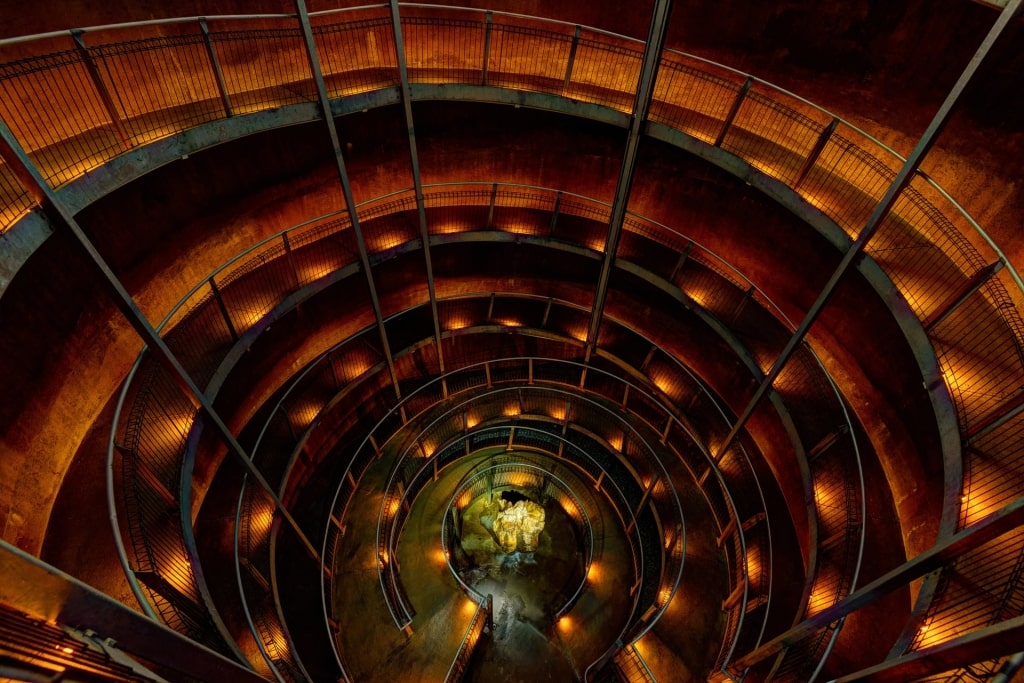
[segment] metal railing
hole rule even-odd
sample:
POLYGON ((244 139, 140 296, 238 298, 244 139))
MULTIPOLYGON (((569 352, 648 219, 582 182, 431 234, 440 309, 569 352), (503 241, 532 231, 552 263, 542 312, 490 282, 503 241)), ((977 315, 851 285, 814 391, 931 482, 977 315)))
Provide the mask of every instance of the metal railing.
MULTIPOLYGON (((210 17, 205 31, 199 19, 111 27, 17 40, 27 56, 0 68, 2 115, 53 186, 62 186, 128 150, 215 119, 309 100, 309 86, 290 17, 210 17), (247 44, 258 44, 267 61, 244 65, 238 56, 247 44), (152 89, 139 90, 139 72, 154 76, 152 89), (74 107, 62 95, 76 91, 74 107), (171 62, 182 65, 173 71, 162 68, 171 62), (164 35, 144 35, 158 26, 164 35), (130 41, 115 37, 131 32, 130 41)), ((996 447, 981 458, 976 447, 967 450, 962 526, 1014 493, 997 489, 999 467, 1013 466, 1022 456, 1013 437, 1024 368, 1021 358, 1021 320, 1001 277, 1019 287, 1019 276, 1008 266, 947 313, 945 307, 985 265, 1006 260, 975 223, 926 174, 916 176, 867 250, 889 275, 918 316, 927 323, 960 416, 962 436, 973 445, 984 439, 996 447)), ((899 157, 867 135, 793 95, 755 79, 744 89, 748 76, 689 55, 666 50, 650 120, 719 146, 787 185, 852 235, 898 166, 899 157), (724 125, 735 104, 736 115, 724 125)), ((545 20, 433 7, 425 17, 409 17, 408 35, 430 37, 435 48, 446 43, 437 36, 461 36, 458 47, 443 54, 466 55, 481 46, 479 62, 451 61, 459 66, 429 67, 416 58, 410 61, 410 78, 417 83, 466 83, 565 95, 623 110, 621 83, 629 83, 637 43, 610 34, 591 32, 545 20), (568 49, 561 78, 530 66, 523 57, 540 46, 568 49), (594 74, 613 74, 621 89, 594 74), (440 13, 458 13, 471 19, 443 18, 440 13)), ((394 85, 388 50, 377 44, 375 50, 351 58, 373 66, 351 81, 341 59, 328 72, 336 77, 335 96, 394 85)), ((315 32, 325 54, 351 42, 326 36, 369 35, 385 21, 382 9, 360 9, 358 20, 329 23, 343 12, 317 16, 315 32)), ((0 170, 3 216, 8 227, 33 205, 5 166, 0 170)), ((417 47, 415 36, 406 47, 408 54, 429 54, 417 47)))
POLYGON ((470 661, 477 645, 485 631, 489 623, 493 609, 493 598, 489 595, 478 601, 478 606, 460 644, 458 651, 444 679, 445 683, 458 683, 464 679, 470 661))
MULTIPOLYGON (((337 235, 348 227, 347 220, 326 216, 266 240, 224 266, 198 286, 166 320, 166 325, 174 324, 167 338, 203 380, 212 377, 233 339, 258 333, 265 317, 275 308, 275 299, 285 299, 295 288, 325 286, 343 262, 336 257, 337 235)), ((291 398, 273 411, 275 429, 265 429, 265 435, 280 434, 285 441, 292 438, 286 433, 305 430, 333 392, 340 391, 357 373, 379 361, 382 355, 371 343, 361 342, 344 354, 337 354, 316 370, 317 383, 328 390, 315 400, 291 398)), ((688 250, 690 262, 706 266, 704 271, 691 270, 679 281, 685 292, 693 280, 691 292, 712 310, 731 311, 735 320, 734 300, 726 292, 741 290, 734 283, 744 281, 716 256, 668 229, 633 215, 627 227, 688 250)), ((529 205, 546 206, 553 214, 557 192, 537 188, 500 186, 489 184, 426 187, 427 197, 440 209, 443 199, 474 200, 495 217, 491 229, 522 229, 524 222, 505 223, 500 208, 529 205)), ((601 216, 605 207, 588 199, 564 194, 558 204, 558 212, 601 216)), ((466 321, 468 298, 441 302, 440 310, 447 327, 458 328, 466 321)), ((631 407, 642 412, 655 428, 661 430, 664 412, 635 392, 628 400, 631 407)), ((656 382, 674 392, 694 380, 685 378, 685 368, 676 364, 670 382, 663 362, 656 382)), ((367 203, 369 215, 382 215, 379 206, 384 205, 401 208, 407 200, 394 196, 367 203)), ((571 336, 573 326, 560 323, 559 311, 563 304, 558 304, 548 315, 551 328, 571 336)), ((740 577, 745 574, 741 541, 731 565, 740 577)), ((698 382, 690 389, 701 402, 707 399, 698 382)), ((281 469, 290 471, 292 463, 272 465, 275 481, 281 469)), ((541 213, 534 218, 550 228, 552 216, 541 213)), ((702 411, 687 395, 692 415, 702 411)), ((701 434, 694 436, 704 443, 710 435, 701 434)), ((714 421, 725 414, 714 408, 714 421)), ((728 513, 718 518, 725 527, 728 513)), ((767 595, 767 584, 757 591, 767 595)), ((733 474, 733 486, 741 485, 733 474)))
POLYGON ((657 683, 657 680, 634 645, 627 645, 618 652, 612 661, 620 679, 629 683, 657 683))
MULTIPOLYGON (((512 362, 516 362, 523 372, 509 372, 508 365, 500 374, 495 368, 485 373, 479 373, 479 367, 471 366, 455 371, 447 377, 449 391, 453 390, 453 386, 459 386, 461 391, 465 391, 474 386, 483 388, 492 383, 496 385, 505 382, 519 382, 527 380, 527 366, 531 364, 528 359, 510 359, 506 361, 494 363, 484 363, 485 366, 494 365, 495 367, 512 362), (479 381, 468 386, 462 385, 454 380, 460 373, 464 373, 475 376, 479 381), (490 376, 490 383, 485 377, 490 376)), ((578 387, 580 372, 585 367, 574 363, 559 362, 552 359, 537 359, 532 363, 534 383, 543 383, 552 379, 558 384, 578 387), (562 364, 574 368, 573 372, 556 371, 552 376, 547 368, 562 364), (542 360, 547 365, 541 366, 536 362, 542 360), (545 368, 544 372, 539 368, 545 368)), ((378 434, 376 429, 364 438, 362 448, 356 449, 357 459, 360 451, 369 451, 366 444, 372 444, 377 448, 384 448, 397 431, 400 424, 390 423, 382 434, 378 434)), ((339 496, 332 510, 332 517, 336 519, 343 519, 344 512, 339 507, 339 502, 349 500, 356 484, 346 477, 339 489, 339 496)), ((592 464, 581 463, 585 470, 592 469, 591 476, 595 478, 599 477, 599 470, 594 469, 592 464)), ((617 397, 622 395, 621 387, 625 385, 621 379, 611 378, 619 384, 619 389, 611 394, 617 397)), ((650 584, 652 588, 651 595, 657 595, 659 583, 655 581, 650 584)), ((631 389, 641 396, 645 391, 641 388, 632 385, 631 389)), ((606 374, 594 368, 589 368, 594 375, 602 375, 606 374)), ((682 557, 681 553, 674 553, 672 558, 681 562, 682 557)), ((562 411, 562 420, 567 413, 563 411, 567 409, 563 405, 554 412, 562 411)), ((725 499, 731 503, 731 498, 729 492, 724 490, 725 499)), ((736 538, 738 543, 742 544, 742 533, 737 533, 736 538)), ((384 417, 377 426, 385 425, 389 421, 384 417)), ((507 442, 510 434, 504 434, 500 437, 507 442)), ((330 590, 325 586, 324 593, 325 597, 330 594, 330 590)), ((325 613, 330 617, 325 600, 325 613)), ((710 481, 719 481, 714 476, 710 481)), ((738 616, 742 617, 742 612, 737 612, 738 616)), ((397 413, 397 407, 391 410, 397 413)), ((406 396, 407 402, 412 397, 406 396)), ((754 491, 757 484, 752 484, 754 491)), ((736 564, 743 566, 742 562, 736 564)), ((390 507, 397 507, 392 504, 390 507)))
MULTIPOLYGON (((378 515, 378 557, 395 557, 395 542, 410 508, 409 500, 434 472, 433 466, 443 467, 464 454, 461 446, 470 440, 470 453, 485 445, 480 431, 466 429, 465 411, 471 408, 475 418, 484 424, 501 419, 511 406, 520 420, 532 413, 545 414, 558 408, 572 415, 573 426, 599 427, 601 422, 592 423, 591 411, 605 415, 605 421, 614 423, 617 419, 596 403, 575 397, 562 389, 548 389, 534 386, 511 389, 497 388, 461 400, 418 431, 406 437, 406 446, 395 456, 378 515), (589 407, 577 406, 581 403, 590 403, 589 407)), ((597 482, 606 474, 616 487, 628 481, 638 482, 639 476, 632 467, 640 467, 667 477, 653 450, 641 454, 650 460, 645 464, 640 457, 628 465, 610 456, 603 464, 596 456, 594 442, 580 432, 572 431, 564 440, 569 446, 558 448, 559 459, 576 460, 575 454, 587 454, 578 465, 597 482), (574 437, 587 439, 591 442, 584 447, 574 443, 574 437)), ((646 566, 642 563, 635 570, 643 575, 647 595, 638 595, 645 605, 653 602, 662 576, 671 575, 669 597, 674 590, 682 567, 682 555, 673 567, 665 567, 662 556, 649 553, 646 566), (658 565, 657 576, 652 576, 650 569, 658 565)), ((403 603, 405 598, 394 563, 378 563, 381 584, 396 622, 401 629, 411 620, 411 606, 403 603)), ((552 444, 544 445, 542 435, 554 436, 557 443, 563 438, 532 428, 506 424, 500 427, 496 445, 511 445, 549 450, 552 444), (523 435, 538 437, 523 441, 523 435)), ((632 518, 644 498, 642 488, 632 491, 627 487, 625 497, 620 503, 632 518)), ((681 510, 673 488, 664 502, 664 514, 675 523, 682 524, 681 510)), ((641 528, 636 522, 623 519, 624 525, 641 528)), ((634 557, 643 556, 635 546, 634 557)), ((652 504, 662 502, 653 497, 652 504)), ((534 381, 545 381, 535 375, 534 381)))

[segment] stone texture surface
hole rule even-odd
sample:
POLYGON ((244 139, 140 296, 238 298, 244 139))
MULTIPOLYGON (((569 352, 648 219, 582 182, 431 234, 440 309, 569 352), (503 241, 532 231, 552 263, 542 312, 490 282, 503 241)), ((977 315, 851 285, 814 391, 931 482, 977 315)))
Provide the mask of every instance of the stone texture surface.
POLYGON ((499 500, 500 509, 495 519, 494 530, 500 546, 505 553, 519 552, 533 552, 537 549, 540 533, 544 530, 545 518, 545 512, 543 507, 533 501, 522 500, 510 505, 505 500, 499 500))

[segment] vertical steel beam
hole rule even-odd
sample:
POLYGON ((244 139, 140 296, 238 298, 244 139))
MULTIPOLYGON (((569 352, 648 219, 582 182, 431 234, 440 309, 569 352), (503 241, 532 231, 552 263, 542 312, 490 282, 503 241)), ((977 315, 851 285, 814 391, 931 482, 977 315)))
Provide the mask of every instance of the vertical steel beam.
POLYGON ((623 160, 621 164, 611 211, 605 245, 605 252, 594 297, 594 302, 586 340, 588 354, 596 346, 598 333, 604 309, 611 274, 624 221, 626 208, 634 179, 639 143, 649 109, 666 35, 672 0, 658 0, 654 9, 641 65, 623 160))
POLYGON ((861 256, 868 242, 888 216, 900 195, 916 173, 921 162, 945 126, 956 104, 982 62, 1024 0, 1010 0, 949 93, 899 172, 876 207, 856 239, 844 254, 840 262, 758 388, 719 449, 719 455, 727 450, 806 336, 809 330, 833 295, 841 280, 861 256))
POLYGON ((184 391, 204 412, 212 425, 225 443, 229 452, 272 498, 278 511, 292 528, 313 557, 318 557, 316 550, 278 496, 256 467, 214 408, 211 401, 198 386, 149 321, 78 223, 71 211, 48 185, 5 123, 0 120, 0 153, 10 166, 20 166, 18 176, 32 182, 28 192, 38 198, 45 213, 55 226, 66 228, 81 247, 110 293, 116 305, 150 350, 172 374, 184 391))
POLYGON ((433 321, 435 342, 443 391, 447 396, 447 387, 438 310, 430 247, 430 238, 426 215, 411 103, 412 101, 403 36, 397 0, 390 0, 390 7, 396 52, 396 60, 398 65, 401 85, 401 95, 410 151, 410 161, 420 227, 420 233, 425 262, 428 291, 433 321))
POLYGON ((317 50, 304 0, 295 0, 297 15, 305 44, 312 75, 317 89, 319 102, 330 139, 344 201, 356 239, 361 265, 366 278, 376 322, 396 398, 402 399, 393 358, 384 323, 381 307, 374 280, 365 240, 359 221, 356 206, 328 96, 317 50))

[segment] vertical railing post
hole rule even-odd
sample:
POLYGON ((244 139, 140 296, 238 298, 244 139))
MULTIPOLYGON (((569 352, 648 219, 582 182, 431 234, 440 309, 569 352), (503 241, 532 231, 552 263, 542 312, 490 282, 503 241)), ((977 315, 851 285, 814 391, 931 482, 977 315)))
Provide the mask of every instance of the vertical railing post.
POLYGON ((792 184, 792 189, 797 189, 806 177, 809 172, 817 162, 827 143, 834 133, 839 123, 839 119, 834 116, 832 120, 819 136, 797 174, 792 184))
POLYGON ((723 126, 714 143, 714 147, 721 147, 727 134, 733 123, 743 102, 753 83, 752 78, 747 77, 737 94, 724 121, 723 126))
POLYGON ((75 43, 108 115, 122 142, 127 149, 133 147, 131 139, 118 112, 111 94, 104 81, 94 60, 85 43, 82 30, 72 28, 69 32, 75 43))
POLYGON ((487 11, 485 17, 485 31, 483 55, 481 85, 487 85, 491 40, 493 23, 492 16, 492 11, 487 11))
POLYGON ((237 342, 240 337, 233 323, 219 288, 212 276, 208 281, 215 301, 220 311, 227 326, 233 342, 237 342))
POLYGON ((552 236, 554 235, 559 215, 561 201, 563 195, 562 191, 558 191, 556 196, 549 228, 549 235, 552 236))
POLYGON ((581 30, 580 26, 576 24, 569 53, 563 86, 563 94, 568 88, 571 81, 581 30))
POLYGON ((200 28, 211 64, 214 72, 225 113, 229 117, 233 116, 233 111, 222 70, 205 17, 200 17, 199 22, 200 28))
POLYGON ((490 198, 488 214, 486 226, 489 229, 493 227, 493 222, 496 200, 498 184, 493 182, 492 186, 490 198))
POLYGON ((288 235, 288 233, 282 233, 282 242, 289 268, 290 271, 293 277, 295 289, 298 289, 301 285, 298 269, 295 262, 295 259, 288 235))

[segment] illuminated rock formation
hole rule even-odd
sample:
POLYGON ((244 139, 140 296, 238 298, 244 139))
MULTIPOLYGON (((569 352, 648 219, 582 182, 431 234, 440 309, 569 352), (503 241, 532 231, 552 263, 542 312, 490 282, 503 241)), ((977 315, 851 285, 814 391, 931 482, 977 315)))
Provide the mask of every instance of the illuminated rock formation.
POLYGON ((499 504, 502 508, 496 516, 493 528, 502 551, 509 553, 518 551, 527 552, 535 551, 539 542, 539 536, 544 527, 545 519, 545 513, 543 507, 529 500, 522 500, 508 507, 503 499, 499 504))

